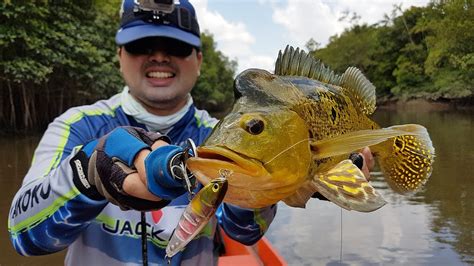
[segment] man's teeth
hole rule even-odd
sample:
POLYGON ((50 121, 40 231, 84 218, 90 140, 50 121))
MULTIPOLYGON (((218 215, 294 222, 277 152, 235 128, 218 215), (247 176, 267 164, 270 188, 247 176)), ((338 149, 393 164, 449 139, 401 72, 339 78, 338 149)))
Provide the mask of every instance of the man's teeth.
POLYGON ((173 77, 173 74, 169 72, 149 72, 147 75, 148 77, 153 78, 168 78, 173 77))

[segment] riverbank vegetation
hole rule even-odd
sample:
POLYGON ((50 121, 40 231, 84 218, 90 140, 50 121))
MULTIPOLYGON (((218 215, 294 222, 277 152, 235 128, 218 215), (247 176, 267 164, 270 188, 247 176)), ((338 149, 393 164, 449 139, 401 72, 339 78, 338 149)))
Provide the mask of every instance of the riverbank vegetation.
MULTIPOLYGON (((118 6, 121 0, 99 1, 94 0, 72 1, 4 1, 0 5, 0 132, 42 131, 50 121, 70 107, 90 103, 110 96, 120 91, 124 85, 119 73, 114 36, 119 24, 118 6)), ((347 13, 346 19, 352 19, 352 26, 339 35, 333 36, 326 47, 320 48, 315 41, 308 41, 308 49, 337 72, 343 72, 347 66, 358 66, 376 86, 379 103, 413 98, 449 102, 474 104, 474 13, 472 1, 458 0, 437 0, 424 7, 413 7, 403 11, 401 6, 395 6, 392 14, 386 15, 386 19, 374 25, 357 24, 357 14, 347 13)), ((211 33, 202 33, 204 60, 199 81, 193 91, 194 100, 198 106, 214 112, 221 112, 228 108, 233 96, 232 87, 236 69, 236 62, 230 60, 217 50, 211 33)))
MULTIPOLYGON (((114 40, 115 33, 119 26, 119 12, 120 0, 102 1, 86 0, 84 1, 13 1, 3 1, 0 6, 0 131, 42 131, 50 121, 70 107, 94 102, 100 99, 108 97, 120 91, 124 85, 118 68, 117 49, 114 40)), ((236 63, 227 59, 221 52, 216 50, 212 35, 203 32, 202 37, 202 50, 204 57, 200 80, 193 91, 194 100, 199 106, 214 109, 232 102, 233 97, 232 86, 235 73, 236 63)))
POLYGON ((425 7, 411 7, 403 12, 400 5, 394 7, 392 14, 386 15, 384 20, 374 25, 358 24, 358 14, 347 14, 346 19, 352 20, 352 27, 348 28, 342 34, 333 36, 327 46, 319 49, 318 44, 310 40, 307 45, 314 55, 330 66, 337 72, 342 72, 349 66, 356 66, 362 70, 377 88, 377 95, 380 100, 406 100, 416 98, 439 101, 473 104, 474 84, 474 2, 463 0, 438 0, 432 2, 425 7))

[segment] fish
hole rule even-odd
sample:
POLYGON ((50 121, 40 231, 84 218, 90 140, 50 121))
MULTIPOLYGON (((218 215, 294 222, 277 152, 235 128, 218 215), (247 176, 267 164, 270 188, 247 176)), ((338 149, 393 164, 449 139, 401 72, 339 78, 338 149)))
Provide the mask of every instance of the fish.
POLYGON ((224 201, 245 208, 261 208, 282 201, 290 206, 304 208, 314 193, 318 192, 335 204, 347 210, 371 212, 387 203, 349 158, 350 154, 369 146, 389 186, 398 193, 409 195, 423 187, 432 173, 435 151, 427 129, 421 125, 415 124, 396 125, 382 128, 370 118, 376 108, 375 86, 356 67, 349 67, 343 74, 337 74, 319 60, 302 50, 288 46, 278 53, 274 73, 259 69, 248 69, 236 76, 234 83, 235 102, 232 109, 216 126, 211 134, 197 150, 197 156, 187 160, 187 166, 200 182, 204 184, 219 176, 219 171, 226 170, 233 172, 228 178, 229 186, 224 201))
POLYGON ((228 188, 228 183, 226 178, 221 172, 221 176, 212 180, 197 193, 186 207, 179 221, 177 226, 173 232, 166 248, 166 258, 169 260, 179 252, 185 249, 186 245, 200 233, 215 213, 217 209, 222 202, 228 188))

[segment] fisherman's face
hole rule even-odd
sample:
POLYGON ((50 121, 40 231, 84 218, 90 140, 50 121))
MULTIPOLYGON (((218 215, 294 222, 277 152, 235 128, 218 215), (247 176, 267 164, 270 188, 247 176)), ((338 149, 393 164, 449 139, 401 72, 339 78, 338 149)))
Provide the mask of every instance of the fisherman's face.
POLYGON ((119 48, 118 52, 121 72, 124 79, 129 88, 131 94, 150 112, 159 115, 169 115, 174 113, 184 106, 187 101, 187 96, 194 86, 199 75, 202 61, 202 53, 193 48, 186 47, 175 45, 171 42, 161 42, 159 38, 154 38, 152 46, 148 40, 134 47, 127 46, 119 48))

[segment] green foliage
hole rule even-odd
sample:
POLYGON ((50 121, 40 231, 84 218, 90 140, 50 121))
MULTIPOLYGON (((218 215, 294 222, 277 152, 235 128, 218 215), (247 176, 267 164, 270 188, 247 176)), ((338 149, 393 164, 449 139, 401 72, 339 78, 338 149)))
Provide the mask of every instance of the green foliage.
MULTIPOLYGON (((88 103, 116 92, 122 87, 122 82, 118 69, 114 42, 113 38, 103 36, 113 36, 118 26, 118 13, 105 12, 106 6, 90 0, 77 1, 17 1, 13 4, 7 1, 0 3, 0 92, 4 101, 0 101, 0 124, 7 130, 41 128, 57 115, 72 105, 88 103)), ((117 7, 119 2, 115 1, 117 7)))
POLYGON ((469 96, 474 94, 474 30, 474 5, 472 1, 459 1, 449 1, 432 4, 428 10, 431 17, 438 18, 435 20, 431 20, 428 25, 429 29, 433 32, 432 36, 427 37, 427 45, 430 51, 426 59, 426 73, 434 80, 440 96, 448 98, 456 98, 469 96))
POLYGON ((208 33, 202 33, 201 36, 202 45, 203 61, 201 68, 201 75, 195 87, 192 92, 194 100, 198 106, 205 108, 211 111, 221 111, 229 107, 233 99, 233 76, 235 75, 236 67, 236 61, 231 61, 216 49, 212 35, 208 33))
MULTIPOLYGON (((22 129, 34 129, 41 130, 55 117, 71 106, 91 103, 99 99, 111 96, 121 90, 124 84, 119 72, 114 37, 119 24, 119 9, 121 0, 82 0, 80 1, 15 1, 15 5, 8 1, 0 2, 0 124, 5 131, 16 131, 22 129)), ((200 80, 193 92, 197 104, 201 106, 209 106, 216 109, 226 107, 232 99, 232 85, 235 68, 235 62, 230 61, 216 49, 212 36, 203 33, 203 49, 204 58, 200 80)))
POLYGON ((78 1, 73 4, 67 1, 61 1, 61 5, 54 2, 50 4, 28 2, 12 5, 4 4, 0 5, 1 13, 1 31, 3 36, 1 44, 0 68, 3 78, 16 83, 33 84, 40 90, 42 85, 55 81, 51 86, 66 88, 72 90, 83 91, 88 90, 91 99, 101 97, 117 90, 120 84, 120 76, 115 66, 116 62, 113 39, 102 37, 113 35, 117 27, 117 23, 110 23, 110 19, 97 12, 88 1, 78 1))
POLYGON ((326 47, 313 52, 314 56, 330 66, 335 71, 344 72, 347 67, 352 66, 358 66, 363 72, 370 63, 370 59, 368 55, 374 48, 375 28, 367 25, 355 25, 350 29, 345 31, 339 36, 333 36, 330 38, 330 42, 326 47))
POLYGON ((427 78, 424 74, 424 61, 426 57, 426 50, 424 46, 420 44, 408 43, 400 50, 400 54, 396 62, 396 67, 393 74, 396 79, 397 85, 391 90, 393 94, 398 96, 411 94, 416 93, 417 90, 422 87, 427 78))
POLYGON ((353 65, 359 67, 368 77, 377 88, 377 96, 400 98, 421 97, 432 99, 444 98, 453 99, 473 97, 474 93, 474 21, 474 10, 472 1, 456 0, 449 1, 435 1, 424 7, 412 7, 402 12, 401 6, 395 6, 391 16, 386 15, 386 19, 380 23, 371 26, 363 25, 354 25, 339 36, 333 36, 326 48, 315 50, 313 54, 339 72, 343 72, 347 66, 353 65))

